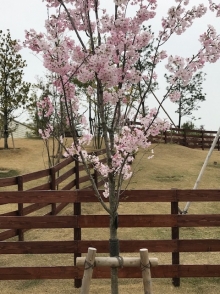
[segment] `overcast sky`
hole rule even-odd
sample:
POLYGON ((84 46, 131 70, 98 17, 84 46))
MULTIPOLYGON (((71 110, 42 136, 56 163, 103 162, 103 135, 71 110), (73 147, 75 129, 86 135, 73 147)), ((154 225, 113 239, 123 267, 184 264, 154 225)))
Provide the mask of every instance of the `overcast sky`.
MULTIPOLYGON (((44 30, 44 21, 47 17, 47 11, 45 3, 40 0, 1 0, 0 18, 1 30, 5 31, 9 28, 13 39, 17 39, 24 40, 24 30, 32 28, 39 32, 44 30)), ((203 87, 206 94, 206 102, 201 103, 201 110, 194 112, 195 117, 200 117, 202 118, 195 123, 199 128, 200 125, 204 125, 206 130, 217 130, 220 126, 220 120, 219 116, 220 108, 220 60, 215 64, 208 64, 204 67, 203 71, 207 73, 206 81, 204 83, 203 87)), ((198 51, 199 47, 198 36, 206 30, 208 24, 213 24, 220 34, 220 18, 215 18, 213 13, 209 12, 205 17, 196 21, 192 28, 185 34, 179 37, 177 36, 173 38, 166 44, 165 48, 168 52, 168 54, 179 55, 185 57, 189 57, 198 51)), ((23 58, 27 61, 27 67, 25 71, 25 80, 32 83, 36 82, 36 76, 44 77, 45 70, 42 65, 42 61, 27 49, 22 49, 21 53, 23 58)), ((174 2, 174 0, 164 1, 166 0, 159 0, 158 18, 151 24, 153 25, 152 30, 156 32, 159 30, 160 21, 161 17, 174 2)), ((167 101, 163 106, 177 125, 179 119, 175 113, 177 106, 167 101)), ((161 100, 164 92, 165 82, 164 84, 163 76, 165 72, 164 67, 160 66, 158 74, 159 76, 159 83, 160 89, 157 93, 158 98, 161 100)), ((208 0, 191 0, 190 2, 195 5, 197 3, 203 3, 207 5, 208 0)), ((154 99, 149 99, 149 106, 151 107, 158 106, 154 99)), ((102 0, 104 4, 107 7, 110 0, 102 0)), ((160 116, 165 118, 165 114, 161 112, 160 116)), ((25 115, 20 119, 25 121, 25 115)), ((184 118, 183 121, 189 120, 188 118, 184 118)))

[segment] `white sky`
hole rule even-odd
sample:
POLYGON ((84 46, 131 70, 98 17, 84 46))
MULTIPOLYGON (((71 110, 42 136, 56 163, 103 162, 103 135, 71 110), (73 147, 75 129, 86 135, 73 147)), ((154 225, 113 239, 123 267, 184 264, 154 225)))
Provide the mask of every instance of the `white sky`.
MULTIPOLYGON (((32 28, 39 32, 44 30, 44 21, 47 17, 47 11, 45 3, 40 0, 1 0, 0 19, 0 29, 4 31, 9 28, 13 39, 17 39, 24 40, 24 30, 32 28)), ((216 64, 208 64, 204 67, 203 71, 207 73, 206 80, 203 85, 204 91, 206 94, 206 102, 200 103, 201 109, 193 113, 196 117, 201 117, 201 120, 196 121, 196 126, 204 125, 206 130, 217 130, 220 126, 220 119, 219 115, 220 109, 220 60, 216 64)), ((205 17, 196 21, 193 26, 187 33, 173 38, 168 42, 164 48, 168 51, 168 54, 178 55, 186 57, 190 57, 192 53, 196 53, 199 47, 198 36, 206 30, 208 24, 213 24, 220 34, 220 18, 215 18, 214 14, 209 12, 205 17)), ((42 65, 42 61, 26 48, 21 51, 22 56, 27 62, 27 67, 25 71, 25 80, 32 83, 36 82, 35 76, 39 76, 43 77, 46 71, 42 65)), ((159 28, 161 17, 174 2, 174 0, 158 0, 159 9, 158 10, 158 16, 153 24, 152 29, 155 33, 159 28)), ((159 78, 159 87, 162 89, 156 93, 160 101, 164 92, 163 90, 165 86, 163 76, 165 72, 164 67, 160 66, 159 71, 157 70, 159 78)), ((177 115, 175 112, 177 106, 168 101, 164 105, 166 110, 177 125, 178 119, 177 115)), ((208 0, 190 0, 191 4, 204 3, 207 7, 208 0)), ((149 108, 158 106, 154 99, 149 99, 149 108)), ((107 7, 111 0, 100 0, 108 4, 102 4, 107 7)), ((165 114, 161 112, 160 116, 165 118, 165 114)), ((26 116, 19 118, 24 121, 26 116)), ((183 122, 189 119, 187 118, 183 118, 183 122)))

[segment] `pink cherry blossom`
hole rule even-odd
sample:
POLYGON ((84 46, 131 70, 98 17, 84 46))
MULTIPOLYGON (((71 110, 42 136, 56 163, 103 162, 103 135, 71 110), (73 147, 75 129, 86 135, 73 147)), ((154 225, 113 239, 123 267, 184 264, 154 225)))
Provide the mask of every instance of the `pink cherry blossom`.
MULTIPOLYGON (((157 9, 157 0, 111 0, 113 15, 106 9, 103 1, 81 0, 43 0, 51 11, 50 16, 45 22, 46 33, 36 32, 33 28, 26 32, 26 38, 24 45, 42 58, 45 68, 54 75, 53 84, 60 98, 59 102, 65 110, 66 116, 66 125, 71 129, 73 134, 76 133, 76 125, 80 122, 83 130, 82 137, 73 136, 73 143, 66 149, 65 156, 73 156, 77 154, 85 166, 92 165, 105 182, 105 191, 102 197, 108 197, 112 194, 110 181, 117 182, 119 188, 123 180, 129 179, 132 175, 132 168, 131 163, 140 148, 149 148, 151 144, 151 137, 159 134, 170 127, 169 122, 158 117, 158 109, 148 109, 147 114, 143 117, 139 109, 143 98, 133 98, 134 89, 139 85, 147 85, 149 95, 153 83, 158 80, 157 65, 164 60, 166 64, 165 68, 171 75, 170 80, 173 85, 179 79, 185 86, 189 83, 194 74, 208 62, 213 63, 220 59, 220 38, 215 29, 210 25, 199 37, 200 49, 186 58, 178 55, 170 56, 163 46, 174 34, 181 35, 191 27, 196 19, 203 17, 207 13, 207 8, 204 4, 194 3, 190 7, 189 0, 176 0, 174 5, 168 9, 161 22, 161 29, 157 37, 152 31, 142 28, 147 26, 150 20, 156 17, 157 9), (82 109, 82 98, 90 102, 98 117, 102 131, 107 152, 107 163, 103 163, 97 155, 89 155, 85 149, 91 142, 94 135, 90 134, 87 116, 82 109), (144 58, 149 67, 142 70, 138 69, 137 63, 144 58), (147 55, 143 55, 144 50, 152 45, 153 50, 147 55), (85 90, 83 94, 79 90, 79 84, 85 85, 85 90), (128 10, 134 12, 129 15, 128 10), (111 115, 107 116, 108 111, 111 115)), ((44 130, 38 130, 45 141, 53 132, 51 125, 57 101, 52 100, 52 97, 45 97, 37 104, 39 117, 46 119, 46 126, 44 130)), ((165 96, 174 102, 180 98, 180 93, 172 90, 172 86, 165 96)), ((220 16, 220 5, 209 0, 209 9, 220 16)), ((60 134, 57 139, 62 142, 60 134)), ((97 188, 93 182, 93 189, 97 188)), ((61 116, 60 111, 57 116, 61 116)))

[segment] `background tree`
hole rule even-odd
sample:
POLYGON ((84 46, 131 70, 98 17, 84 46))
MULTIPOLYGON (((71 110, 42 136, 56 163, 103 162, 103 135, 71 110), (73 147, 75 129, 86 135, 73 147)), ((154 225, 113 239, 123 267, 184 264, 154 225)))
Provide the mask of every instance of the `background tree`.
POLYGON ((191 121, 187 121, 181 125, 181 128, 187 130, 195 130, 196 128, 195 124, 191 121))
POLYGON ((3 120, 4 146, 4 148, 8 149, 8 144, 9 126, 11 121, 15 116, 13 111, 17 110, 21 107, 25 107, 28 102, 28 95, 30 84, 23 81, 23 74, 24 76, 23 68, 27 66, 25 62, 22 58, 21 55, 17 53, 20 48, 19 44, 16 40, 12 40, 9 29, 6 34, 0 31, 0 110, 2 114, 3 120))
MULTIPOLYGON (((56 74, 49 72, 42 78, 37 77, 37 81, 32 87, 32 93, 31 91, 32 103, 28 107, 29 112, 31 120, 31 125, 34 130, 34 134, 37 136, 41 136, 39 132, 46 129, 49 123, 52 127, 53 131, 51 133, 51 140, 43 140, 46 150, 48 158, 48 166, 51 167, 59 163, 62 156, 63 150, 62 146, 59 142, 60 137, 64 138, 71 136, 69 126, 66 119, 67 115, 63 104, 61 101, 61 96, 54 84, 57 79, 56 74), (49 109, 45 109, 44 106, 47 105, 49 100, 53 100, 53 111, 48 113, 49 109)), ((80 133, 80 127, 78 123, 77 133, 80 133)))
MULTIPOLYGON (((173 102, 179 105, 175 112, 178 113, 178 125, 179 129, 181 127, 182 117, 187 116, 191 116, 193 112, 193 111, 197 111, 200 107, 199 103, 205 101, 205 97, 206 95, 203 91, 203 83, 205 80, 205 76, 206 74, 202 72, 198 72, 192 77, 191 81, 187 84, 186 84, 180 79, 178 79, 173 83, 172 79, 166 75, 165 76, 167 82, 171 84, 173 91, 177 91, 180 95, 178 100, 173 102)), ((191 117, 192 120, 195 120, 195 117, 191 117)))

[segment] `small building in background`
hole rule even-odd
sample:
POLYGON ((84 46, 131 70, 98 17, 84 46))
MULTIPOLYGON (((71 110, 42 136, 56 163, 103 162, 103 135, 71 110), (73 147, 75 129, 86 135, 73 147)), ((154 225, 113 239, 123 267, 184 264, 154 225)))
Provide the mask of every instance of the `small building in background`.
MULTIPOLYGON (((10 129, 12 130, 12 134, 13 138, 28 138, 33 136, 33 129, 24 123, 18 122, 20 121, 12 120, 12 122, 10 124, 10 129)), ((10 132, 9 137, 11 137, 11 133, 10 132)))
MULTIPOLYGON (((8 132, 8 137, 19 138, 28 138, 33 136, 34 130, 28 125, 22 122, 20 122, 14 119, 12 119, 8 127, 9 127, 8 132)), ((0 139, 4 137, 3 119, 3 115, 0 110, 0 139)))

